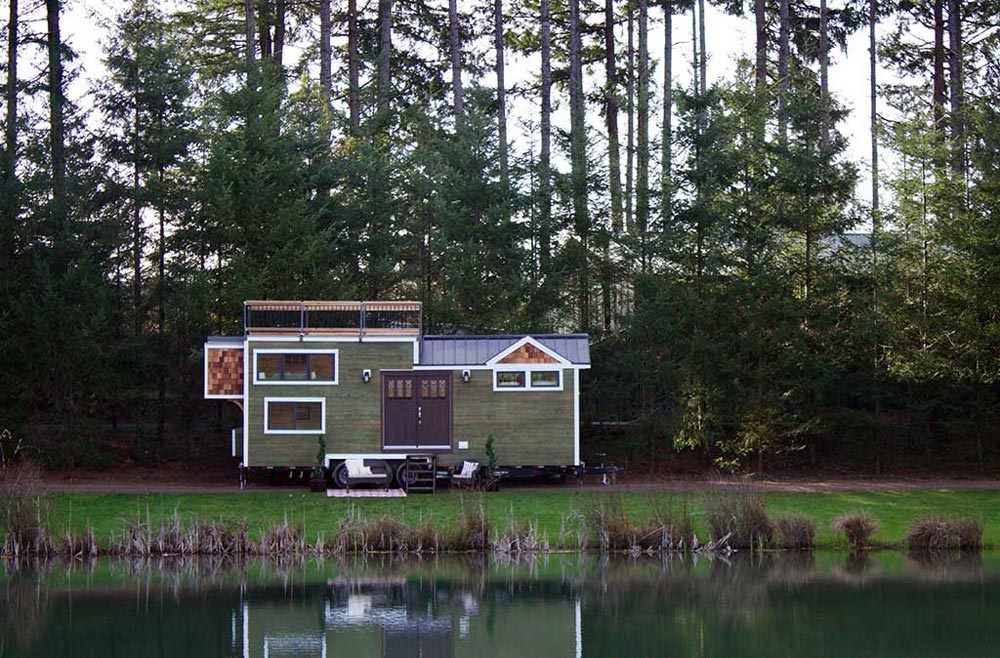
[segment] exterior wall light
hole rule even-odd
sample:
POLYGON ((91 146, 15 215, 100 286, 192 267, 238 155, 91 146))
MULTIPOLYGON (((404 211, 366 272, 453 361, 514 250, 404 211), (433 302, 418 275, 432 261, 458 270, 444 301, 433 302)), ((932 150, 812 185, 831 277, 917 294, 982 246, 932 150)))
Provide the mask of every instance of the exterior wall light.
POLYGON ((364 383, 366 383, 370 382, 372 376, 372 372, 371 369, 364 369, 362 372, 362 379, 364 383))
POLYGON ((471 375, 471 371, 468 369, 463 369, 461 374, 463 382, 467 383, 470 381, 471 375))

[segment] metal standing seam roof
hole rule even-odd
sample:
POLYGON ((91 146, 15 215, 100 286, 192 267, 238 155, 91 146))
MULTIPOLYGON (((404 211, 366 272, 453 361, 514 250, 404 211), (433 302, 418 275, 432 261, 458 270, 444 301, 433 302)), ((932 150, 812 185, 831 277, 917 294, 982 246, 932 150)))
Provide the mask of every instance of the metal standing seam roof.
MULTIPOLYGON (((421 343, 419 366, 444 366, 483 365, 489 360, 525 337, 527 335, 495 335, 473 336, 451 335, 423 336, 421 343)), ((534 340, 576 365, 590 365, 589 338, 587 334, 550 334, 548 335, 528 335, 534 340)))
MULTIPOLYGON (((452 335, 438 335, 424 336, 421 340, 420 365, 442 366, 483 365, 492 358, 526 336, 527 335, 490 335, 474 336, 452 335)), ((548 334, 546 335, 530 335, 531 338, 575 365, 590 365, 589 338, 588 334, 548 334)), ((207 343, 211 346, 242 346, 245 340, 244 336, 208 336, 207 343)))

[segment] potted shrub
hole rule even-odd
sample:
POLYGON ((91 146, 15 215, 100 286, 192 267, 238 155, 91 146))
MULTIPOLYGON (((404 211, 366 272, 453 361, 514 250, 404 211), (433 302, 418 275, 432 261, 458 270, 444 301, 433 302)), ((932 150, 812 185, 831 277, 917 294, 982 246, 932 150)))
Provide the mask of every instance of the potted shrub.
POLYGON ((495 440, 493 436, 489 435, 486 441, 484 450, 486 458, 485 471, 485 476, 483 480, 483 489, 487 491, 499 491, 498 459, 495 448, 495 440))
POLYGON ((327 488, 327 479, 325 465, 324 465, 326 450, 325 438, 321 435, 318 438, 318 448, 316 458, 316 463, 312 470, 309 482, 310 491, 315 492, 325 492, 327 488))

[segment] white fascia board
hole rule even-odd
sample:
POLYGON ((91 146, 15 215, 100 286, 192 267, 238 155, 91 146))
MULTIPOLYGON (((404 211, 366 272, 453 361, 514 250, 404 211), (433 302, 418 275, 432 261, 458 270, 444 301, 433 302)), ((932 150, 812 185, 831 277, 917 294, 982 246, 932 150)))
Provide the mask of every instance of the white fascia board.
POLYGON ((360 342, 373 343, 381 342, 392 343, 406 343, 417 342, 417 337, 409 336, 405 337, 387 336, 365 336, 360 338, 356 336, 333 335, 329 336, 315 336, 311 335, 301 336, 284 334, 276 335, 269 335, 255 334, 246 338, 247 342, 288 342, 293 343, 316 342, 347 343, 356 343, 360 342))
MULTIPOLYGON (((545 346, 530 336, 525 336, 487 361, 486 364, 491 366, 496 364, 504 358, 519 349, 525 345, 532 345, 554 359, 560 364, 568 366, 573 365, 572 363, 551 349, 545 346)), ((542 364, 531 364, 534 365, 544 365, 542 364)), ((555 365, 553 364, 544 364, 547 365, 555 365)))
POLYGON ((241 465, 249 464, 248 454, 249 438, 249 417, 250 409, 249 386, 249 380, 252 375, 248 370, 249 358, 249 344, 245 344, 243 352, 244 365, 243 366, 244 391, 243 418, 243 448, 241 465))
POLYGON ((581 463, 581 430, 580 407, 580 371, 590 369, 589 365, 576 369, 573 374, 574 380, 574 465, 578 467, 581 463))
POLYGON ((548 370, 559 369, 586 370, 592 367, 588 364, 576 364, 569 363, 565 364, 506 364, 486 365, 480 364, 464 365, 458 364, 436 365, 423 365, 415 366, 411 369, 417 371, 424 370, 433 370, 437 371, 446 370, 459 370, 481 371, 504 370, 548 370))
POLYGON ((403 461, 407 458, 405 454, 395 453, 325 453, 326 463, 328 463, 332 460, 355 459, 379 459, 389 461, 403 461))

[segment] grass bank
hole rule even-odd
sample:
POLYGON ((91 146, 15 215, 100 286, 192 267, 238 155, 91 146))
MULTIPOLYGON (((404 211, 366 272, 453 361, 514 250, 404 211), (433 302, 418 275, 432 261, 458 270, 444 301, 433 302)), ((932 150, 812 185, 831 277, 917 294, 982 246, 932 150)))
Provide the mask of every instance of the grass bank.
MULTIPOLYGON (((709 534, 705 510, 706 500, 719 492, 644 492, 622 491, 581 492, 568 487, 517 489, 485 494, 448 492, 426 496, 414 495, 404 499, 331 499, 317 494, 258 491, 218 494, 114 494, 60 493, 48 495, 43 507, 48 529, 56 538, 72 533, 79 535, 91 531, 101 547, 121 538, 126 527, 138 523, 154 528, 179 522, 186 526, 200 522, 245 527, 246 536, 257 542, 277 525, 288 524, 298 528, 303 539, 311 543, 321 536, 327 543, 346 519, 394 522, 409 527, 433 528, 444 534, 468 521, 469 511, 481 507, 493 534, 511 527, 531 527, 536 537, 546 538, 552 548, 577 549, 579 539, 592 531, 587 527, 589 510, 611 503, 642 524, 664 509, 689 511, 695 534, 704 542, 709 534)), ((782 492, 766 493, 767 512, 772 518, 793 512, 804 515, 816 523, 816 548, 847 548, 844 537, 830 529, 833 519, 846 512, 863 511, 880 522, 872 546, 902 548, 906 529, 923 516, 970 517, 983 523, 983 544, 991 548, 1000 548, 1000 490, 909 490, 894 491, 782 492)))

